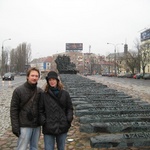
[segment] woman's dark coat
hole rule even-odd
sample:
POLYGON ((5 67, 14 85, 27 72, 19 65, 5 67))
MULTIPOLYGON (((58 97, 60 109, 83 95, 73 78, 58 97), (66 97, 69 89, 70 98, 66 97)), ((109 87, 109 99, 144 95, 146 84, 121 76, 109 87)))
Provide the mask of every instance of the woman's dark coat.
POLYGON ((73 119, 73 109, 72 102, 70 96, 68 92, 64 90, 60 90, 58 96, 56 97, 50 89, 48 92, 46 92, 42 93, 41 98, 39 104, 39 112, 41 125, 43 125, 43 134, 57 135, 62 133, 66 133, 69 129, 71 125, 71 123, 73 119))

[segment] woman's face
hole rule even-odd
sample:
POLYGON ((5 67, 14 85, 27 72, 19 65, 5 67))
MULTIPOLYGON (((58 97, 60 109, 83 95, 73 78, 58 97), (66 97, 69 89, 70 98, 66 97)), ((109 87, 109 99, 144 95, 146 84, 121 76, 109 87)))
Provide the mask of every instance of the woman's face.
POLYGON ((57 87, 57 79, 53 78, 51 78, 47 81, 49 81, 49 85, 52 87, 57 87))

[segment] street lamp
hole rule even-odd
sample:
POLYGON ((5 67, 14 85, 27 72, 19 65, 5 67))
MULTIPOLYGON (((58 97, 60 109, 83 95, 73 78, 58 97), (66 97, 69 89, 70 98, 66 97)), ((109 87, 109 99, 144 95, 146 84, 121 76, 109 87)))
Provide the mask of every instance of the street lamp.
POLYGON ((2 57, 1 64, 1 77, 3 74, 3 56, 4 46, 4 42, 8 40, 11 40, 11 38, 7 39, 5 39, 2 43, 2 50, 1 59, 2 57))
POLYGON ((115 76, 117 75, 116 66, 116 47, 119 45, 123 45, 123 43, 114 44, 112 43, 108 43, 106 44, 110 44, 114 46, 114 54, 115 52, 114 60, 114 64, 115 76))

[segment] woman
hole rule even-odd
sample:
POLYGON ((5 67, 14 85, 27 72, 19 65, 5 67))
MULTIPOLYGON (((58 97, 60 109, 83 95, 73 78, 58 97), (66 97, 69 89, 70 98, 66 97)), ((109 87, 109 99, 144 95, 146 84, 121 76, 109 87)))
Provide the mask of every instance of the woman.
POLYGON ((71 123, 73 119, 73 108, 70 96, 68 92, 63 89, 63 86, 58 77, 58 75, 56 72, 52 71, 50 71, 47 75, 46 79, 47 83, 44 92, 41 97, 39 105, 39 108, 40 122, 42 126, 42 131, 44 135, 44 138, 45 150, 54 150, 55 144, 55 139, 56 141, 56 142, 58 150, 65 150, 65 142, 69 128, 71 127, 71 123))

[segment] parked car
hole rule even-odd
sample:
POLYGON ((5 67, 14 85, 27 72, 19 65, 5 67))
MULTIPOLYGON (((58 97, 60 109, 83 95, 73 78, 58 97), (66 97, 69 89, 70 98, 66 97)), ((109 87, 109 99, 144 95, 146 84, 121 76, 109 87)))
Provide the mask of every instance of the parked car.
POLYGON ((145 73, 143 77, 143 79, 146 79, 144 80, 149 79, 150 79, 150 73, 145 73))
POLYGON ((138 73, 134 75, 133 78, 136 79, 142 79, 143 77, 143 73, 138 73))
POLYGON ((116 77, 121 78, 125 78, 126 76, 126 74, 122 72, 116 75, 118 76, 116 77))
POLYGON ((20 76, 26 76, 26 72, 20 72, 20 76))
POLYGON ((134 74, 130 73, 126 73, 125 76, 128 78, 133 78, 134 74))
POLYGON ((104 76, 108 76, 110 74, 107 72, 102 72, 102 74, 100 75, 104 76))
POLYGON ((84 76, 93 75, 90 73, 84 73, 84 76))
POLYGON ((14 80, 14 74, 10 72, 6 73, 5 73, 2 78, 2 80, 14 80))
POLYGON ((111 72, 107 75, 110 77, 112 77, 116 76, 115 73, 111 72))

